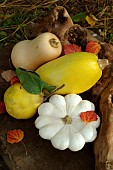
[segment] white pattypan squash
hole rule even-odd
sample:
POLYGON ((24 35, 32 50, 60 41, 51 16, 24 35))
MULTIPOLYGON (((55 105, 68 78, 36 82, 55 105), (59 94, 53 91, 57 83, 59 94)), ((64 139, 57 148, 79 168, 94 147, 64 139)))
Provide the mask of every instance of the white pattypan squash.
POLYGON ((98 115, 94 112, 95 108, 94 104, 91 102, 87 100, 82 100, 82 99, 79 95, 75 94, 69 94, 64 97, 60 95, 54 94, 56 95, 51 96, 48 102, 41 104, 38 110, 39 116, 35 121, 35 125, 39 130, 39 134, 42 138, 46 139, 51 140, 52 145, 56 148, 60 150, 64 150, 68 148, 72 151, 77 151, 81 150, 84 146, 86 142, 92 142, 97 137, 97 133, 96 128, 98 128, 100 123, 100 119, 98 115))

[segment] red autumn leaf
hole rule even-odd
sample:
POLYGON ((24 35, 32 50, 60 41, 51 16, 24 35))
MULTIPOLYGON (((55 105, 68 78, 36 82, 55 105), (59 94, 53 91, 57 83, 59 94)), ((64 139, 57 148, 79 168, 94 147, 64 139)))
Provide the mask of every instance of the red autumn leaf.
POLYGON ((81 51, 81 47, 75 44, 67 44, 65 45, 64 46, 64 54, 68 54, 76 52, 80 52, 81 51))
POLYGON ((0 101, 0 114, 5 113, 6 109, 5 104, 4 102, 0 101))
POLYGON ((22 140, 24 137, 24 132, 23 131, 19 129, 14 129, 16 130, 9 130, 7 133, 7 141, 12 144, 17 143, 21 141, 22 141, 22 140))
POLYGON ((20 82, 18 77, 16 76, 14 76, 10 81, 11 86, 12 85, 16 83, 19 83, 20 82))
POLYGON ((98 43, 99 42, 93 41, 91 41, 87 43, 85 51, 88 52, 93 53, 97 55, 100 51, 101 47, 98 43))
POLYGON ((96 121, 98 119, 97 114, 93 111, 85 111, 87 112, 83 112, 80 114, 80 118, 85 122, 89 123, 93 121, 96 121))

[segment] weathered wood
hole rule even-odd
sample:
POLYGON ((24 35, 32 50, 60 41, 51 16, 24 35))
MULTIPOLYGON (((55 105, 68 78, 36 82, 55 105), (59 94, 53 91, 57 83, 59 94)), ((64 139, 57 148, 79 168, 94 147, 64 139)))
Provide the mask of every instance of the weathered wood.
POLYGON ((113 80, 111 80, 111 81, 108 85, 104 90, 101 95, 100 102, 100 111, 102 119, 101 125, 100 129, 99 134, 95 142, 94 149, 96 165, 96 170, 112 170, 113 168, 113 80))

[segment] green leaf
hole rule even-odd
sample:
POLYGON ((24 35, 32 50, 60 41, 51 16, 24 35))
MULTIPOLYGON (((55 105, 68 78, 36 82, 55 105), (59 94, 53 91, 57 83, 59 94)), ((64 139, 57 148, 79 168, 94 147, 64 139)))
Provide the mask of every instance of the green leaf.
POLYGON ((55 86, 51 86, 46 83, 47 82, 43 82, 38 74, 32 71, 28 71, 24 69, 20 68, 17 68, 16 71, 16 73, 22 85, 25 89, 27 91, 32 94, 39 94, 41 93, 43 89, 45 89, 49 92, 51 92, 57 87, 55 86))
POLYGON ((81 19, 85 19, 86 18, 86 14, 82 12, 81 12, 76 15, 72 17, 73 22, 76 23, 81 21, 81 19))
POLYGON ((47 84, 46 82, 44 88, 45 89, 49 92, 51 93, 52 91, 56 89, 56 86, 52 86, 47 84))

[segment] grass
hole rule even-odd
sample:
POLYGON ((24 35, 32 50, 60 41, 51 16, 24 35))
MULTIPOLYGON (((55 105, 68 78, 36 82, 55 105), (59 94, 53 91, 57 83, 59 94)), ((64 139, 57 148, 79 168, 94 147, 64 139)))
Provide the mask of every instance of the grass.
POLYGON ((76 18, 76 21, 82 26, 90 29, 94 31, 100 35, 105 41, 113 44, 113 14, 112 9, 113 11, 113 6, 112 1, 108 0, 89 0, 89 2, 85 0, 80 0, 82 1, 76 0, 50 0, 52 1, 44 0, 14 0, 1 0, 0 3, 0 48, 7 45, 17 43, 17 42, 22 40, 27 39, 26 29, 30 22, 37 22, 44 17, 49 14, 52 9, 57 5, 60 5, 65 6, 72 18, 76 18), (85 18, 78 18, 78 20, 77 21, 77 17, 81 17, 81 13, 85 15, 89 15, 91 14, 95 16, 98 20, 95 25, 96 26, 92 27, 86 22, 85 18))
POLYGON ((33 22, 38 18, 43 16, 47 13, 45 12, 49 12, 51 8, 50 7, 49 5, 51 5, 56 2, 55 0, 50 2, 44 1, 42 2, 44 3, 38 2, 32 1, 32 3, 28 2, 30 3, 25 2, 22 0, 16 0, 12 2, 9 0, 4 0, 0 5, 1 10, 0 11, 0 44, 1 48, 5 45, 12 44, 24 39, 27 39, 27 37, 25 33, 25 29, 30 22, 33 22), (34 5, 33 3, 34 2, 34 5))

